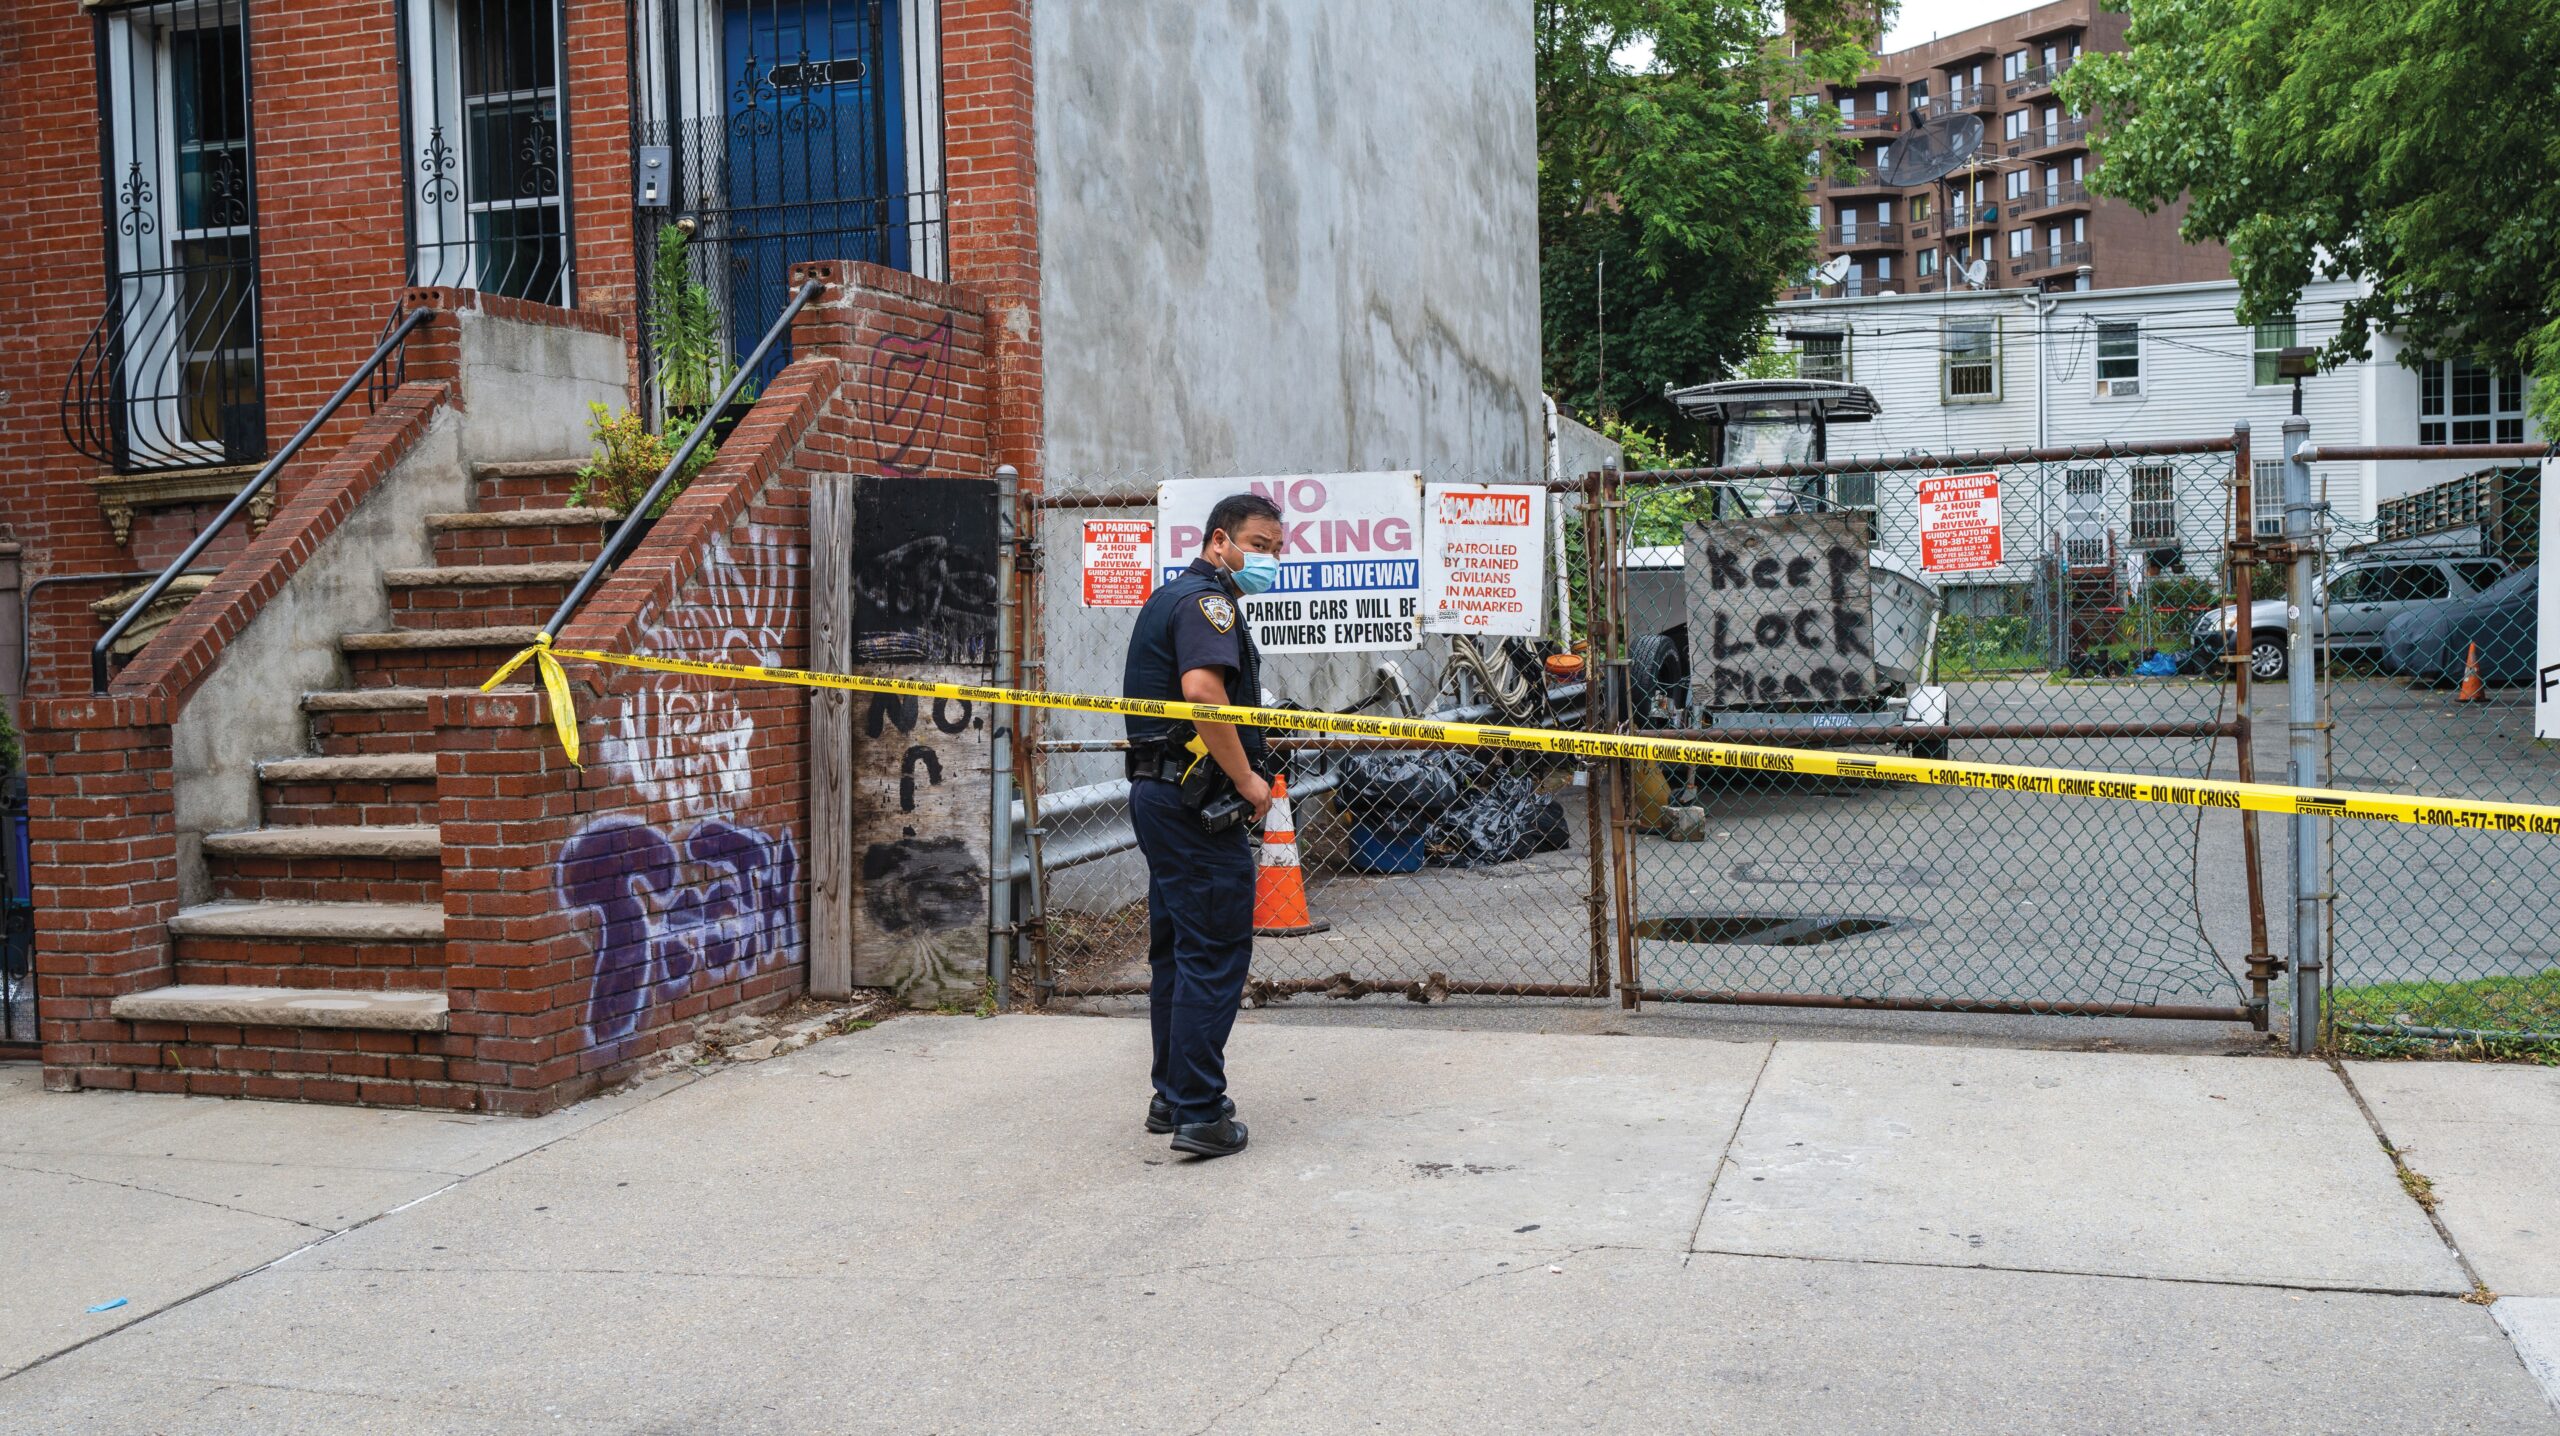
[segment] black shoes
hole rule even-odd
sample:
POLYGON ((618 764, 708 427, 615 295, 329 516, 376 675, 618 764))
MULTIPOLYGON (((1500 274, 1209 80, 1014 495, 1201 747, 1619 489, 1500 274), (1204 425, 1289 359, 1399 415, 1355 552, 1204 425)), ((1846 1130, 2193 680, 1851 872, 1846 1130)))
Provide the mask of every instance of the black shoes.
POLYGON ((1176 1130, 1170 1143, 1173 1150, 1211 1158, 1235 1154, 1245 1150, 1248 1143, 1248 1131, 1245 1125, 1230 1115, 1214 1123, 1183 1125, 1176 1130))
MULTIPOLYGON (((1171 1108, 1161 1096, 1150 1098, 1145 1123, 1145 1131, 1151 1134, 1163 1135, 1173 1133, 1177 1127, 1171 1108)), ((1221 1098, 1221 1118, 1231 1118, 1236 1113, 1235 1105, 1231 1098, 1221 1098)))

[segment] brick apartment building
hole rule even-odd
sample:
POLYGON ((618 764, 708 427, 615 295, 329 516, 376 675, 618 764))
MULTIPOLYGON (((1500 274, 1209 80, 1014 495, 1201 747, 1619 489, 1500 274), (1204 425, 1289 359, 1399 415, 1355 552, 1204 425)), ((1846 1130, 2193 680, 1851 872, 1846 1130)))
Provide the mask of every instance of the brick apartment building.
POLYGON ((1809 186, 1808 219, 1822 230, 1821 259, 1851 261, 1842 282, 1789 290, 1784 299, 1926 293, 1973 287, 2088 290, 2227 278, 2228 256, 2219 245, 2188 245, 2177 233, 2183 202, 2149 214, 2088 192, 2086 181, 2092 161, 2088 120, 2069 112, 2052 85, 2084 53, 2123 50, 2127 15, 2090 0, 2060 0, 1877 58, 1868 73, 1798 103, 1836 106, 1854 175, 1809 186), (1985 134, 1976 161, 1937 184, 1899 188, 1879 180, 1895 145, 1920 122, 1962 114, 1980 116, 1985 134), (1984 263, 1979 285, 1968 283, 1966 265, 1984 263))
POLYGON ((838 660, 818 614, 896 577, 883 567, 814 562, 854 526, 812 496, 841 481, 1085 472, 1266 473, 1403 463, 1534 474, 1540 462, 1530 21, 1496 0, 1450 25, 1347 0, 1209 12, 1182 0, 27 0, 0 14, 0 122, 17 240, 0 282, 12 342, 0 349, 0 640, 29 783, 33 967, 0 989, 1 1041, 42 1053, 48 1084, 535 1112, 599 1089, 714 1018, 845 982, 966 981, 985 947, 985 725, 857 726, 850 706, 663 675, 577 672, 586 767, 565 761, 535 688, 475 686, 546 618, 622 516, 571 498, 593 404, 660 419, 677 405, 679 352, 651 321, 660 242, 684 227, 683 274, 709 296, 717 355, 744 356, 809 280, 820 293, 783 334, 718 455, 557 637, 565 644, 793 664, 838 660), (117 651, 107 688, 93 692, 90 649, 134 597, 351 378, 365 381, 117 651), (837 804, 810 777, 814 725, 857 733, 837 804), (418 311, 429 314, 378 372, 359 373, 375 346, 418 311), (1276 371, 1321 402, 1274 402, 1276 371))

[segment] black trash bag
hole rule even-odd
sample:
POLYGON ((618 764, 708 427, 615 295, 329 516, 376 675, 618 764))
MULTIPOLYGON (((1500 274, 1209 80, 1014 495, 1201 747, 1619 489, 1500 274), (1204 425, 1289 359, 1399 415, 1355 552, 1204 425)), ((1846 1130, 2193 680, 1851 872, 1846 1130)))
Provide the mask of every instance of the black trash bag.
POLYGON ((1341 816, 1382 836, 1400 838, 1421 835, 1459 800, 1464 788, 1482 772, 1483 760, 1471 754, 1448 752, 1373 754, 1347 757, 1340 762, 1335 811, 1341 816))
POLYGON ((1563 807, 1557 799, 1537 792, 1531 779, 1513 773, 1497 777, 1481 791, 1467 794, 1443 813, 1427 835, 1428 860, 1433 866, 1469 867, 1501 864, 1570 847, 1570 833, 1563 807))

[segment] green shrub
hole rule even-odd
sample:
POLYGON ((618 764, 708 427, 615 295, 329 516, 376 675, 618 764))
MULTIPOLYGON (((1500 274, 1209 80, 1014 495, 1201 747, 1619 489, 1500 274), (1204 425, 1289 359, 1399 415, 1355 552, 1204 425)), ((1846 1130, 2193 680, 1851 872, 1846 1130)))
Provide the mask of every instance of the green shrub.
MULTIPOLYGON (((694 419, 670 419, 663 434, 651 434, 638 412, 615 414, 603 403, 590 403, 590 432, 598 448, 587 464, 580 469, 568 500, 574 507, 596 502, 629 515, 693 430, 694 419)), ((695 451, 682 471, 646 517, 658 517, 715 456, 714 444, 707 442, 695 451)))
POLYGON ((671 413, 699 416, 715 399, 731 375, 716 306, 709 291, 693 277, 688 254, 691 232, 673 224, 660 228, 651 274, 647 321, 658 386, 671 413))

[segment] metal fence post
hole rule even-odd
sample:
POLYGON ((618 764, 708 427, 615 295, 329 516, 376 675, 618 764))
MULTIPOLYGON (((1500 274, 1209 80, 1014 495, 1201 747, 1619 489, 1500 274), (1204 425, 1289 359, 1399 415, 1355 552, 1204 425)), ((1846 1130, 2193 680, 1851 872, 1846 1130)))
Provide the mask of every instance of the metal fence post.
MULTIPOLYGON (((988 902, 988 969, 996 1011, 1010 1008, 1010 965, 1015 936, 1013 916, 1012 838, 1014 793, 1013 752, 1014 708, 998 704, 990 711, 988 731, 991 761, 988 902)), ((1014 580, 1019 476, 1013 465, 996 469, 998 623, 997 628, 997 685, 1010 687, 1019 680, 1019 598, 1014 580)))
MULTIPOLYGON (((2284 535, 2290 550, 2287 590, 2289 782, 2298 787, 2325 787, 2320 734, 2314 588, 2319 554, 2317 539, 2318 509, 2313 496, 2309 467, 2302 456, 2309 430, 2307 419, 2295 415, 2284 420, 2284 535)), ((2328 818, 2306 813, 2292 817, 2294 920, 2291 958, 2294 983, 2290 1049, 2297 1054, 2313 1052, 2319 1040, 2325 922, 2328 818)), ((2248 643, 2247 616, 2242 615, 2237 642, 2248 643)))

